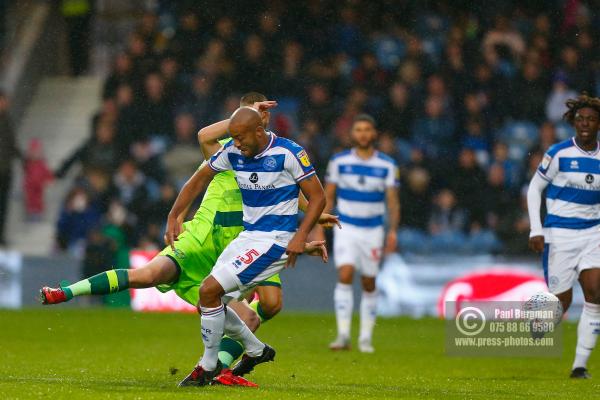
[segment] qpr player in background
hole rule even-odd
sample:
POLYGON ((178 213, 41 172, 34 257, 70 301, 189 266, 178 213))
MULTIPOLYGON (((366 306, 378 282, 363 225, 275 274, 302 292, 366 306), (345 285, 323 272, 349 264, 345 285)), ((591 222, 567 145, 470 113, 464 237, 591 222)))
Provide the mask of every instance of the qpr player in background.
POLYGON ((582 95, 575 99, 568 100, 566 104, 568 110, 563 117, 574 126, 576 133, 575 137, 552 146, 545 155, 530 183, 527 198, 531 229, 529 245, 534 252, 542 253, 544 273, 550 291, 560 299, 565 313, 572 301, 572 287, 577 279, 581 284, 585 299, 583 310, 578 324, 576 352, 571 374, 571 378, 588 378, 587 361, 596 343, 600 328, 600 146, 597 136, 600 125, 600 99, 582 95), (542 193, 545 188, 546 194, 547 215, 542 228, 540 216, 542 193))
POLYGON ((205 190, 209 182, 218 172, 233 170, 241 193, 243 208, 243 221, 244 231, 226 247, 218 259, 211 273, 203 282, 200 288, 200 306, 202 335, 205 349, 203 356, 194 370, 184 381, 184 385, 188 385, 193 381, 195 385, 205 385, 220 372, 222 365, 218 359, 219 345, 224 334, 243 343, 247 353, 238 364, 242 375, 251 371, 256 364, 274 360, 275 350, 259 341, 245 326, 232 309, 223 304, 222 297, 235 291, 244 293, 252 289, 262 281, 279 272, 285 266, 293 266, 297 256, 304 251, 306 238, 316 223, 325 206, 325 196, 320 182, 303 148, 294 142, 265 131, 260 114, 252 108, 242 106, 232 116, 229 122, 228 130, 233 140, 213 155, 207 165, 198 171, 186 185, 193 185, 190 191, 180 192, 170 213, 167 225, 167 241, 172 244, 183 229, 177 218, 198 194, 205 190), (298 227, 298 201, 300 189, 308 201, 303 221, 298 227))
POLYGON ((332 350, 348 350, 350 346, 350 332, 353 309, 353 298, 352 283, 355 270, 361 274, 363 290, 360 307, 360 324, 359 351, 373 353, 372 334, 375 323, 377 306, 377 295, 375 281, 379 268, 382 252, 389 253, 396 249, 396 233, 399 222, 400 208, 397 189, 399 174, 395 161, 391 158, 375 149, 377 133, 374 119, 370 115, 362 114, 356 117, 353 123, 351 134, 354 144, 354 148, 334 155, 328 165, 325 190, 327 199, 326 211, 330 212, 337 198, 337 211, 344 228, 334 232, 334 254, 335 264, 338 270, 338 282, 334 291, 334 299, 337 327, 337 339, 329 345, 332 350), (387 215, 388 235, 384 235, 384 223, 387 215))

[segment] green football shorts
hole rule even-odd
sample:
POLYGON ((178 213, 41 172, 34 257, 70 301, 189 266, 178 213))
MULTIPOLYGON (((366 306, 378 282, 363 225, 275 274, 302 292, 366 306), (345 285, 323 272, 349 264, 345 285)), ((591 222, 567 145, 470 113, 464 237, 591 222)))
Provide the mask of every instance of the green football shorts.
MULTIPOLYGON (((225 244, 218 229, 209 232, 203 240, 201 240, 189 230, 185 230, 179 235, 178 239, 175 243, 176 250, 174 252, 170 246, 165 247, 159 254, 170 258, 176 265, 179 271, 179 275, 177 281, 170 284, 163 284, 156 286, 162 293, 173 289, 177 295, 191 305, 196 306, 199 301, 199 289, 201 284, 204 279, 209 276, 211 271, 223 249, 234 237, 228 237, 225 244)), ((279 274, 277 274, 260 283, 259 286, 272 286, 281 287, 281 280, 279 274)), ((241 226, 239 231, 243 230, 241 226)))

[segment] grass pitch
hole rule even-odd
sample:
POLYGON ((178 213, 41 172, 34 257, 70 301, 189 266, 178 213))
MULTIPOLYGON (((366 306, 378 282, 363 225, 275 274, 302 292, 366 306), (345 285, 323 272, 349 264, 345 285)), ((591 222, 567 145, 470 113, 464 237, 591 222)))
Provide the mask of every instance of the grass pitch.
POLYGON ((455 358, 444 355, 444 322, 435 319, 413 320, 405 318, 379 320, 374 339, 376 354, 367 355, 356 352, 332 353, 326 347, 334 335, 334 315, 295 314, 286 312, 259 329, 258 336, 278 350, 275 362, 258 366, 249 378, 260 385, 259 389, 245 388, 213 387, 179 389, 175 386, 191 370, 202 351, 198 317, 194 315, 170 314, 147 314, 110 310, 68 310, 57 307, 22 311, 0 311, 0 394, 3 399, 97 399, 170 399, 224 398, 228 399, 301 399, 426 398, 463 399, 572 398, 583 399, 600 398, 600 363, 597 349, 590 362, 590 371, 597 377, 586 381, 575 381, 568 378, 575 342, 576 324, 565 324, 563 357, 547 359, 515 358, 455 358))

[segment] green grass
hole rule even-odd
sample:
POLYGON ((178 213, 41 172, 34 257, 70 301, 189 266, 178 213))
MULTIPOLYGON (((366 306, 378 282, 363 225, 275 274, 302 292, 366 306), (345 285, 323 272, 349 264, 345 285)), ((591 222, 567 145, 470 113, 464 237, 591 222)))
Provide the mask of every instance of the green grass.
POLYGON ((194 315, 166 314, 141 314, 125 311, 103 310, 69 310, 49 308, 44 310, 0 311, 0 393, 3 399, 30 399, 34 398, 65 399, 93 398, 188 399, 210 398, 239 399, 305 399, 422 398, 467 399, 600 398, 600 367, 597 354, 592 356, 589 370, 598 377, 587 381, 574 381, 567 378, 574 349, 576 325, 564 324, 564 354, 562 358, 455 358, 444 355, 444 323, 438 320, 380 319, 376 331, 374 356, 356 352, 332 353, 326 347, 334 335, 333 315, 294 314, 285 312, 259 330, 259 336, 279 351, 275 362, 259 366, 250 378, 260 385, 260 389, 216 387, 178 389, 176 385, 194 366, 202 350, 198 317, 194 315), (178 369, 174 376, 170 369, 178 369))

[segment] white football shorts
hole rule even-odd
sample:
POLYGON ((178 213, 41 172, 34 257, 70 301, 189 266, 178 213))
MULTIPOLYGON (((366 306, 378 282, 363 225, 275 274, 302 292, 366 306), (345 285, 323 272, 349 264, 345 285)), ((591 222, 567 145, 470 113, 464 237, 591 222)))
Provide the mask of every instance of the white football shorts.
POLYGON ((336 267, 338 268, 344 265, 352 265, 356 271, 360 272, 362 276, 371 277, 375 277, 378 273, 381 260, 384 238, 384 231, 383 227, 369 228, 361 228, 346 224, 340 229, 335 229, 334 234, 334 258, 336 267))
POLYGON ((227 246, 217 260, 211 274, 223 288, 226 294, 239 290, 242 294, 247 292, 261 282, 282 270, 287 259, 286 250, 287 242, 276 240, 274 236, 261 233, 244 231, 227 246))
POLYGON ((577 280, 581 271, 593 268, 600 268, 600 232, 577 240, 564 242, 553 242, 545 244, 543 255, 543 266, 545 276, 550 292, 554 294, 559 294, 572 288, 574 284, 577 280))

